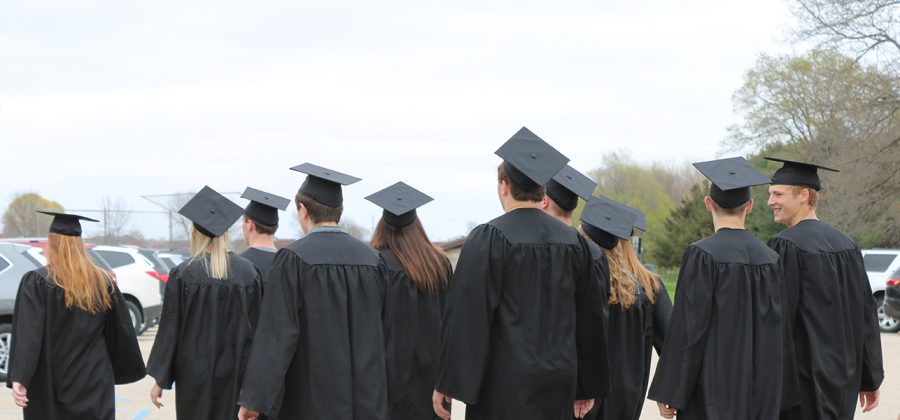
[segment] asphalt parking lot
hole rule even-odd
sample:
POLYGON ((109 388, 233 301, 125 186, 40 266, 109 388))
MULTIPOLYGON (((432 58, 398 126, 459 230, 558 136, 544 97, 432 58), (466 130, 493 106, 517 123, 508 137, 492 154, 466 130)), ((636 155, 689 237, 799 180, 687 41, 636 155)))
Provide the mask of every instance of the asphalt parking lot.
MULTIPOLYGON (((163 397, 164 407, 158 410, 150 403, 149 392, 153 381, 148 377, 137 383, 116 387, 117 419, 130 420, 175 419, 174 400, 174 391, 165 391, 163 397)), ((900 375, 900 351, 900 334, 882 334, 882 340, 885 363, 886 379, 882 387, 882 398, 881 405, 875 412, 863 415, 858 410, 857 419, 896 420, 900 411, 900 380, 895 379, 900 375)), ((14 404, 8 393, 0 398, 0 419, 22 419, 21 411, 14 404)), ((157 329, 152 328, 138 338, 145 359, 149 354, 157 329)), ((660 419, 654 403, 647 400, 641 419, 660 419)))

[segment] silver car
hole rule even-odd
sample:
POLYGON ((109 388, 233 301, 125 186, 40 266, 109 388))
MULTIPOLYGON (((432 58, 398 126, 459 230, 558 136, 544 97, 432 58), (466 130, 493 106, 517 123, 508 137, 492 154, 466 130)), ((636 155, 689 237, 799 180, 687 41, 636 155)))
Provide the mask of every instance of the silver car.
POLYGON ((0 381, 6 381, 8 371, 12 318, 14 306, 19 284, 24 274, 43 265, 40 261, 41 257, 38 250, 28 245, 0 242, 0 381))

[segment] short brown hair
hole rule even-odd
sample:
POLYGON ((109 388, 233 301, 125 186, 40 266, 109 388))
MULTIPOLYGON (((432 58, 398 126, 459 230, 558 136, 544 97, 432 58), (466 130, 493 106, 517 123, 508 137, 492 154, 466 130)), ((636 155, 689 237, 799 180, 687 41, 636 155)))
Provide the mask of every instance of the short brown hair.
POLYGON ((277 230, 277 225, 274 226, 261 223, 249 217, 248 218, 254 226, 255 229, 258 233, 266 235, 274 235, 277 230))
POLYGON ((343 206, 331 207, 316 201, 311 198, 302 195, 298 193, 295 197, 295 201, 298 211, 301 204, 306 208, 311 221, 316 224, 328 222, 339 223, 343 210, 343 206))
POLYGON ((744 203, 732 208, 725 208, 721 207, 718 203, 711 199, 712 206, 714 211, 718 214, 729 216, 738 216, 742 214, 750 202, 750 200, 744 203))
POLYGON ((513 198, 518 201, 542 201, 545 195, 545 186, 540 186, 530 189, 526 189, 511 181, 503 164, 500 164, 497 169, 498 173, 498 182, 506 182, 510 187, 510 192, 513 198))
POLYGON ((808 205, 815 209, 819 200, 819 196, 818 192, 814 189, 809 187, 799 186, 790 186, 794 196, 799 195, 803 189, 807 189, 809 192, 809 196, 808 205))

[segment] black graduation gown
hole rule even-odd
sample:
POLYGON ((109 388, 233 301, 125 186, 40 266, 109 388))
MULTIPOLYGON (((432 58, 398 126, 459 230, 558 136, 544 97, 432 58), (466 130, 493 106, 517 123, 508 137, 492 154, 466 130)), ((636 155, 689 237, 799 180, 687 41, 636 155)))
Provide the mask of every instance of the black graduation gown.
POLYGON ((25 274, 20 283, 15 304, 11 335, 10 361, 7 386, 11 387, 13 382, 20 382, 26 387, 29 404, 23 411, 24 419, 53 420, 115 420, 114 385, 136 382, 145 376, 145 368, 125 301, 117 287, 111 284, 112 308, 102 313, 93 314, 77 309, 66 309, 64 291, 49 278, 47 268, 43 267, 25 274))
POLYGON ((386 365, 390 416, 391 420, 432 420, 437 418, 432 407, 432 395, 434 388, 435 366, 440 349, 441 317, 444 313, 445 297, 445 290, 440 290, 438 295, 431 295, 421 292, 413 283, 394 254, 389 249, 379 250, 388 270, 387 289, 384 313, 384 331, 386 347, 386 365))
POLYGON ((237 398, 258 317, 262 291, 260 274, 254 264, 229 252, 230 269, 229 278, 213 279, 208 276, 203 259, 189 260, 172 269, 166 288, 166 294, 157 334, 148 362, 148 373, 162 389, 170 389, 175 382, 176 414, 179 419, 232 419, 237 417, 237 398))
POLYGON ((656 296, 655 301, 651 303, 642 286, 638 284, 636 300, 633 305, 624 310, 616 304, 610 308, 608 332, 610 376, 613 387, 610 395, 595 404, 595 408, 584 418, 591 419, 620 420, 636 420, 640 418, 649 382, 652 355, 654 348, 661 353, 669 325, 672 309, 672 304, 664 284, 660 283, 661 287, 656 296))
POLYGON ((273 250, 267 250, 251 247, 239 255, 253 263, 259 270, 263 281, 265 281, 271 268, 276 252, 273 250))
POLYGON ((446 314, 443 323, 441 355, 439 359, 436 390, 467 403, 466 419, 568 420, 572 417, 574 399, 602 397, 604 378, 608 380, 607 361, 598 356, 605 353, 606 339, 601 297, 597 280, 593 276, 591 255, 585 240, 575 230, 537 209, 525 208, 512 211, 474 229, 467 238, 449 288, 446 314))
POLYGON ((756 420, 772 420, 778 417, 782 392, 782 370, 783 334, 782 283, 777 254, 747 231, 723 228, 711 236, 692 244, 686 251, 677 283, 674 308, 667 336, 649 392, 649 399, 677 408, 679 420, 703 419, 756 420))
POLYGON ((312 232, 278 252, 267 282, 259 328, 256 334, 244 383, 238 403, 267 415, 284 419, 388 420, 387 391, 382 315, 385 297, 385 267, 379 254, 366 244, 341 231, 324 230, 312 232))
POLYGON ((853 418, 859 391, 873 391, 879 388, 884 377, 880 339, 875 302, 871 291, 860 250, 853 240, 829 225, 816 220, 805 220, 771 238, 768 245, 779 254, 784 275, 786 292, 786 318, 793 340, 795 368, 786 364, 786 387, 799 387, 790 394, 799 398, 799 406, 785 412, 782 418, 828 420, 853 418))

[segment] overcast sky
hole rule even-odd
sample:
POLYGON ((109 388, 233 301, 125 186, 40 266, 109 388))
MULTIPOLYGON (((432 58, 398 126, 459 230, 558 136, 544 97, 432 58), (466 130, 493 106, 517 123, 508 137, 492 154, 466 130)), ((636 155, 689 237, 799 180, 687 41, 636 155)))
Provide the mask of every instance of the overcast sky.
MULTIPOLYGON (((730 97, 761 52, 777 52, 789 17, 784 0, 736 1, 595 1, 564 2, 300 1, 49 1, 15 0, 5 2, 0 17, 0 140, 4 175, 0 185, 0 210, 19 192, 34 191, 71 209, 99 209, 104 196, 126 199, 133 210, 159 210, 139 196, 198 190, 205 184, 219 191, 242 191, 246 185, 292 198, 304 176, 287 168, 306 161, 364 178, 345 190, 345 216, 368 228, 381 211, 362 197, 401 180, 436 198, 418 212, 434 241, 465 234, 468 224, 485 222, 501 213, 495 190, 495 169, 500 160, 492 152, 524 125, 570 157, 572 166, 584 172, 596 168, 607 151, 627 151, 639 162, 708 160, 717 157, 727 126, 737 121, 730 97)), ((149 238, 167 236, 165 215, 136 214, 132 220, 149 238)), ((285 224, 277 235, 294 238, 297 224, 285 224)), ((88 236, 100 228, 86 226, 88 236)))

